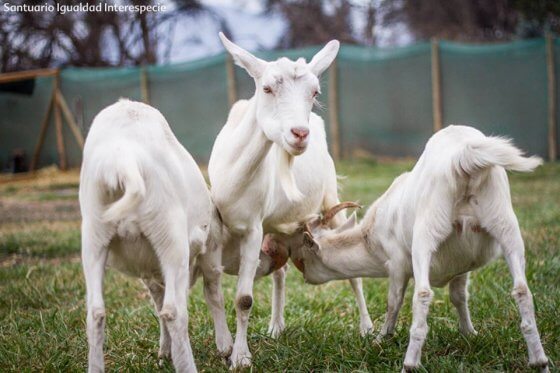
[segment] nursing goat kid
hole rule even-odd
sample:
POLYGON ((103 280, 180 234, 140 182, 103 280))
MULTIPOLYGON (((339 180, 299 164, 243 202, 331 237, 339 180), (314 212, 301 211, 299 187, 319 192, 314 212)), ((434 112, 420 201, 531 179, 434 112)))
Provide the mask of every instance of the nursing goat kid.
MULTIPOLYGON (((248 320, 253 302, 252 292, 255 276, 264 275, 258 271, 264 233, 292 233, 301 221, 338 203, 336 172, 328 151, 323 120, 311 111, 320 89, 318 76, 326 70, 338 54, 339 41, 331 41, 307 63, 302 58, 292 62, 285 57, 273 62, 263 61, 233 43, 220 33, 222 42, 237 64, 246 70, 255 81, 256 91, 252 98, 235 104, 213 147, 208 168, 213 200, 230 235, 223 249, 225 271, 238 274, 236 301, 237 331, 230 359, 233 368, 251 365, 251 355, 247 343, 248 320)), ((276 336, 284 327, 283 314, 285 274, 284 267, 273 274, 274 297, 270 331, 276 336)), ((372 324, 366 309, 360 280, 355 278, 352 282, 359 303, 363 329, 370 329, 372 324)), ((332 224, 345 221, 341 213, 332 224)))
POLYGON ((293 236, 290 246, 292 259, 302 270, 307 281, 313 283, 356 277, 389 277, 390 281, 386 318, 380 336, 393 333, 409 278, 414 277, 413 317, 404 365, 405 370, 419 367, 421 359, 421 350, 428 332, 427 317, 433 294, 431 286, 442 287, 449 283, 450 298, 458 313, 460 331, 465 334, 477 334, 471 322, 467 301, 467 289, 469 272, 486 265, 500 254, 504 256, 513 279, 513 295, 521 314, 521 330, 528 346, 529 364, 547 372, 548 361, 542 346, 535 319, 532 295, 527 284, 525 272, 524 243, 512 206, 506 170, 530 172, 543 162, 537 157, 527 158, 507 140, 497 137, 487 137, 473 127, 449 126, 432 136, 414 169, 398 177, 391 186, 369 209, 360 224, 342 231, 328 229, 318 217, 308 221, 302 234, 293 236))
MULTIPOLYGON (((192 372, 196 370, 188 335, 187 297, 190 272, 197 254, 197 265, 209 274, 205 279, 205 293, 209 305, 215 304, 224 309, 219 286, 219 273, 212 277, 212 269, 221 268, 219 258, 212 264, 213 252, 204 253, 216 220, 209 191, 200 170, 191 156, 176 139, 164 117, 156 109, 141 103, 121 100, 100 112, 94 120, 85 143, 79 194, 82 217, 82 258, 87 290, 87 331, 89 347, 89 372, 104 371, 103 353, 105 310, 102 289, 106 263, 125 273, 142 279, 150 292, 160 320, 160 358, 171 357, 177 372, 192 372)), ((217 328, 221 326, 219 318, 215 322, 217 328)), ((230 340, 223 343, 231 345, 231 336, 227 335, 230 340)))

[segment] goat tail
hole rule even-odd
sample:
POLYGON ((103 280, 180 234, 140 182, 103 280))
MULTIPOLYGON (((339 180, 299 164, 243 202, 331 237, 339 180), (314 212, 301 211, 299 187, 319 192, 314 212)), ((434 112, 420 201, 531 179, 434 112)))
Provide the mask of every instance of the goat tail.
POLYGON ((543 160, 537 156, 525 157, 522 151, 513 145, 510 139, 490 136, 468 142, 455 159, 454 165, 457 171, 471 175, 477 172, 492 166, 500 166, 508 170, 523 172, 530 172, 543 163, 543 160))
POLYGON ((144 180, 142 176, 138 162, 134 157, 124 157, 117 161, 113 173, 110 177, 106 178, 107 184, 111 189, 115 189, 119 188, 124 190, 123 196, 119 199, 112 203, 102 216, 103 221, 109 223, 116 223, 125 219, 139 204, 144 198, 146 191, 144 180))

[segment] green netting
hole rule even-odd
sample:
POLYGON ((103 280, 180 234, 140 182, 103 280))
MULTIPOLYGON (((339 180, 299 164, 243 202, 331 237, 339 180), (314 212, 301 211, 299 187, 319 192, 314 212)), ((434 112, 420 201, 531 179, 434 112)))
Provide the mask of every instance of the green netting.
POLYGON ((505 44, 476 46, 451 43, 441 43, 440 49, 443 105, 443 121, 447 124, 467 124, 477 127, 486 134, 504 135, 513 138, 516 144, 529 153, 545 156, 547 152, 547 79, 545 44, 543 40, 530 40, 505 44))
MULTIPOLYGON (((433 123, 431 61, 431 45, 425 43, 402 48, 384 49, 343 46, 338 57, 338 98, 341 145, 345 156, 350 157, 364 151, 377 155, 400 156, 417 156, 432 133, 433 123)), ((530 153, 546 155, 548 149, 546 48, 543 39, 503 44, 481 45, 464 45, 440 42, 441 90, 444 125, 452 123, 470 124, 489 134, 498 134, 512 137, 519 146, 530 153)), ((227 96, 226 61, 223 55, 183 64, 147 67, 150 102, 166 116, 176 135, 198 161, 204 163, 208 160, 214 138, 227 118, 227 96)), ((122 97, 141 100, 141 70, 137 68, 63 69, 60 76, 61 90, 85 135, 94 117, 101 109, 122 97)), ((23 148, 30 159, 38 137, 40 124, 52 92, 53 78, 38 78, 33 95, 29 96, 0 92, 0 167, 5 167, 14 149, 23 148)), ((316 48, 258 53, 259 57, 271 61, 285 55, 293 60, 301 56, 309 60, 320 49, 316 48)), ((40 158, 40 165, 55 163, 58 159, 52 120, 40 158)), ((255 88, 252 79, 241 68, 235 68, 238 98, 250 98, 255 88)), ((68 162, 72 166, 80 165, 81 153, 66 125, 64 131, 68 162)), ((323 94, 320 99, 324 104, 328 103, 328 74, 323 74, 322 81, 323 94)), ((555 40, 556 76, 560 75, 560 41, 555 40)), ((329 110, 315 109, 323 117, 329 130, 329 110)), ((560 94, 555 115, 560 119, 560 94)))
MULTIPOLYGON (((555 66, 556 82, 560 81, 560 39, 555 39, 554 46, 554 56, 555 66)), ((555 117, 558 122, 560 122, 560 89, 556 88, 556 110, 555 117)), ((556 146, 557 152, 560 151, 560 130, 557 130, 556 146)), ((557 157, 560 157, 558 154, 557 157)))
POLYGON ((343 48, 338 59, 339 73, 339 87, 340 123, 343 153, 347 156, 351 156, 360 150, 379 155, 400 156, 415 156, 419 154, 425 142, 431 134, 432 124, 431 78, 430 71, 430 46, 425 44, 393 50, 369 49, 354 47, 343 48))
MULTIPOLYGON (((34 148, 38 138, 40 126, 50 101, 50 96, 53 89, 54 78, 37 78, 35 84, 35 89, 32 96, 23 95, 14 93, 0 92, 0 169, 6 168, 13 151, 16 149, 23 149, 28 156, 29 160, 33 153, 34 148)), ((45 140, 44 149, 41 155, 41 165, 55 163, 57 158, 55 141, 52 135, 55 131, 49 131, 45 140)), ((50 129, 54 128, 52 123, 50 123, 50 129)))
POLYGON ((177 137, 190 152, 197 161, 204 163, 208 161, 212 145, 216 136, 226 120, 228 111, 227 84, 225 64, 225 56, 221 55, 208 60, 166 67, 154 67, 149 69, 150 102, 164 114, 177 137))

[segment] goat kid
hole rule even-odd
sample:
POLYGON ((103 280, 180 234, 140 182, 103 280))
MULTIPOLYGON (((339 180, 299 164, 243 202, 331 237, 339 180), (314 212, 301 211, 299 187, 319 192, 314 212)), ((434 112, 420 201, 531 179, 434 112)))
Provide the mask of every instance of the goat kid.
MULTIPOLYGON (((227 121, 215 141, 208 166, 212 197, 228 230, 229 240, 223 244, 224 263, 226 272, 238 274, 236 301, 237 325, 236 336, 230 360, 233 368, 250 365, 252 357, 247 344, 247 331, 250 312, 253 302, 253 281, 259 274, 259 260, 264 233, 292 233, 298 227, 298 223, 313 214, 338 204, 337 182, 334 164, 328 152, 323 120, 311 111, 320 89, 318 77, 327 69, 337 55, 339 47, 338 41, 331 41, 307 63, 302 58, 292 62, 285 57, 271 63, 261 60, 230 41, 220 32, 222 42, 237 64, 246 70, 255 81, 256 91, 252 99, 239 101, 232 107, 227 121)), ((283 315, 285 272, 282 268, 274 272, 273 290, 274 294, 271 329, 274 336, 284 328, 283 315)), ((352 279, 362 316, 370 323, 361 288, 361 279, 352 279)))
POLYGON ((213 234, 209 231, 218 229, 208 189, 200 170, 191 156, 176 139, 164 117, 156 109, 141 103, 121 100, 100 112, 94 119, 85 144, 80 180, 79 198, 82 217, 82 260, 87 292, 87 331, 89 347, 88 368, 89 372, 102 372, 104 368, 103 352, 105 311, 102 289, 106 263, 125 273, 142 279, 149 290, 160 320, 160 358, 171 357, 178 372, 195 372, 196 368, 188 335, 187 294, 194 261, 205 275, 205 294, 215 319, 218 348, 226 351, 232 344, 231 335, 224 333, 225 319, 222 312, 223 302, 219 280, 221 264, 215 243, 205 254, 207 243, 212 243, 213 234))
POLYGON ((526 157, 507 140, 497 137, 487 137, 474 128, 465 126, 449 126, 432 136, 414 168, 396 179, 390 187, 368 210, 360 224, 354 227, 355 216, 348 221, 343 230, 330 230, 319 217, 310 220, 301 234, 293 236, 286 244, 290 246, 291 257, 309 283, 322 283, 330 280, 357 277, 390 277, 387 312, 380 336, 393 334, 409 278, 414 277, 413 316, 409 343, 404 362, 405 371, 420 366, 422 348, 428 331, 427 318, 429 307, 433 297, 431 286, 442 287, 449 283, 450 299, 459 314, 459 330, 465 334, 477 334, 471 322, 467 299, 467 287, 470 272, 485 265, 500 255, 504 256, 513 279, 513 296, 520 310, 522 332, 528 347, 529 365, 538 367, 544 372, 548 371, 548 360, 543 349, 536 323, 532 295, 527 284, 525 272, 524 242, 512 206, 506 170, 530 172, 543 162, 539 157, 526 157))

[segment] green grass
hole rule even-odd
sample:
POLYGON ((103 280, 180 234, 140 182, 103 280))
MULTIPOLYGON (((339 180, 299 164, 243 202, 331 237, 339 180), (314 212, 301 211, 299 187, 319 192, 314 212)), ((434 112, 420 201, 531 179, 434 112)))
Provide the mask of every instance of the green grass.
MULTIPOLYGON (((87 363, 85 323, 84 283, 79 259, 79 224, 59 222, 52 225, 38 224, 24 225, 22 229, 0 229, 0 268, 0 371, 84 371, 87 363), (19 259, 14 264, 5 264, 14 256, 19 259)), ((395 337, 378 345, 373 338, 360 338, 358 328, 358 313, 349 285, 345 282, 334 282, 321 286, 306 285, 294 267, 289 270, 286 313, 287 330, 278 341, 269 338, 266 333, 270 312, 271 279, 267 278, 256 282, 254 307, 249 330, 249 341, 256 371, 399 371, 406 348, 411 317, 409 288, 395 337)), ((473 274, 470 287, 473 322, 480 335, 466 339, 457 330, 457 317, 447 298, 447 290, 437 289, 429 318, 430 331, 424 348, 423 363, 426 371, 526 371, 527 351, 520 331, 517 309, 510 295, 511 279, 504 261, 499 261, 473 274)), ((545 349, 557 372, 560 365, 560 263, 559 248, 560 226, 560 164, 549 164, 530 175, 511 175, 512 195, 527 247, 527 274, 535 299, 538 323, 545 349)), ((108 316, 105 360, 109 371, 156 371, 159 330, 157 321, 146 292, 138 281, 109 269, 105 281, 105 297, 108 316)), ((410 162, 383 164, 361 161, 341 163, 338 167, 339 174, 344 175, 342 193, 344 199, 358 200, 367 205, 383 192, 396 175, 412 167, 410 162)), ((216 353, 211 317, 205 306, 200 281, 191 292, 189 301, 190 335, 198 369, 205 371, 226 371, 227 367, 216 353)), ((371 279, 364 281, 367 303, 377 331, 381 325, 386 304, 387 281, 371 279)), ((230 329, 235 330, 235 314, 232 301, 235 289, 235 277, 225 277, 224 286, 230 329)), ((170 371, 172 366, 168 363, 163 370, 170 371)))

